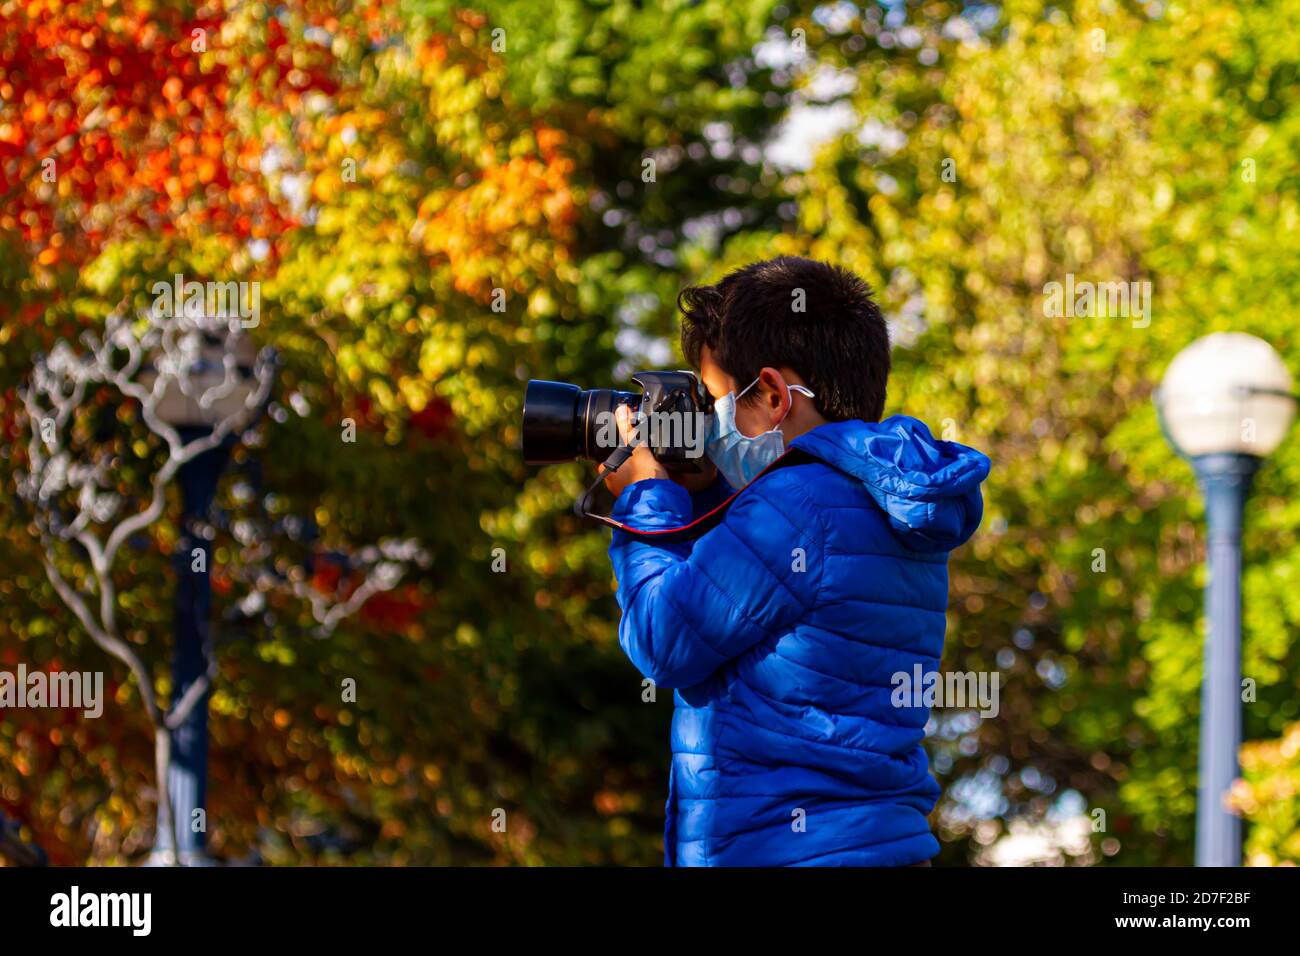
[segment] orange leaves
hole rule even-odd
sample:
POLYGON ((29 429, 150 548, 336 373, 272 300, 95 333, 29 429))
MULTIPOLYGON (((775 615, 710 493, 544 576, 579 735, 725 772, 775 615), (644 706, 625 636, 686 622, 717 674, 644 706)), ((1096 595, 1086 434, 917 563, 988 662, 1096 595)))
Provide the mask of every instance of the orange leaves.
POLYGON ((30 127, 43 122, 47 119, 48 115, 47 104, 39 100, 32 100, 23 114, 23 122, 26 126, 30 127))
POLYGON ((461 9, 456 12, 456 19, 475 30, 480 30, 487 24, 488 18, 485 14, 469 9, 461 9))
POLYGON ((428 103, 428 119, 442 153, 437 184, 423 194, 412 234, 436 265, 444 267, 454 290, 484 302, 496 288, 532 293, 572 260, 580 211, 573 184, 575 166, 566 131, 538 120, 537 114, 503 97, 507 69, 475 33, 489 22, 479 13, 460 10, 444 32, 436 32, 414 49, 414 60, 428 103))
POLYGON ((0 231, 13 233, 31 252, 38 267, 86 260, 106 241, 134 230, 189 236, 223 234, 235 239, 278 232, 288 219, 266 195, 257 167, 228 161, 246 155, 246 133, 226 111, 230 61, 242 53, 217 49, 224 8, 220 2, 199 7, 201 20, 186 20, 192 13, 130 0, 111 6, 87 2, 4 3, 6 26, 0 38, 0 192, 8 197, 0 215, 0 231), (55 251, 54 238, 65 240, 62 250, 55 251))
POLYGON ((163 95, 171 104, 176 104, 182 97, 184 87, 180 77, 172 76, 163 83, 162 90, 163 95))
POLYGON ((579 212, 569 181, 574 163, 557 152, 564 135, 550 130, 551 157, 547 162, 534 157, 519 157, 485 168, 478 182, 458 190, 446 190, 430 194, 421 205, 420 220, 424 224, 423 243, 426 252, 449 262, 456 290, 484 299, 509 276, 552 274, 557 261, 568 260, 579 212))
POLYGON ((559 157, 560 151, 567 141, 567 135, 561 130, 538 125, 534 129, 534 134, 539 152, 544 160, 548 162, 559 157))

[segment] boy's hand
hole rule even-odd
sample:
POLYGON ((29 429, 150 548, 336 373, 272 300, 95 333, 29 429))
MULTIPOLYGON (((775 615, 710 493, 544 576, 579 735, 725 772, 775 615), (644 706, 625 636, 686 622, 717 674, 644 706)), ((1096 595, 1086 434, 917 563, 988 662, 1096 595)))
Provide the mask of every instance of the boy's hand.
MULTIPOLYGON (((648 446, 643 444, 636 447, 629 458, 614 472, 605 478, 606 487, 617 497, 629 485, 641 480, 653 478, 669 478, 668 472, 654 456, 648 446)), ((628 442, 631 429, 630 419, 631 411, 628 406, 619 406, 616 410, 616 419, 621 439, 624 443, 628 442)), ((603 472, 603 466, 599 466, 598 471, 603 472)))

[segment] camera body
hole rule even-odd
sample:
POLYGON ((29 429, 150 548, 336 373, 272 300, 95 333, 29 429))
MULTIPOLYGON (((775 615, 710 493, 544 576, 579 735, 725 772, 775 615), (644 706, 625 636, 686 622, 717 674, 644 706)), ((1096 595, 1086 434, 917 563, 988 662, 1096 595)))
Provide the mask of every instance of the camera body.
POLYGON ((639 392, 604 389, 583 390, 571 384, 531 379, 527 386, 523 411, 523 456, 527 464, 546 464, 582 459, 603 462, 622 445, 614 415, 620 404, 633 408, 633 444, 646 444, 666 470, 679 473, 697 473, 703 470, 704 446, 713 399, 693 371, 640 371, 631 378, 643 390, 639 392))
POLYGON ((693 371, 641 371, 632 376, 632 380, 643 388, 643 397, 637 423, 646 434, 642 436, 657 460, 668 470, 683 473, 698 473, 703 469, 704 443, 707 433, 707 419, 713 409, 713 398, 693 371))

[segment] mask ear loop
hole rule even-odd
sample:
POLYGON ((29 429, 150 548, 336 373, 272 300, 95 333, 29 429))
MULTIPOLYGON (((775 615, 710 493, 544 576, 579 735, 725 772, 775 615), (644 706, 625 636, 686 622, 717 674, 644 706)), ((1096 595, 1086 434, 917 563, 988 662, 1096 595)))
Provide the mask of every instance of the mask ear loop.
MULTIPOLYGON (((804 395, 810 399, 815 398, 815 394, 805 386, 797 384, 787 386, 788 393, 797 392, 804 395)), ((788 416, 793 407, 793 401, 791 397, 791 402, 782 418, 772 430, 775 431, 788 416)))
MULTIPOLYGON (((815 398, 815 394, 805 386, 798 384, 787 385, 788 392, 798 392, 810 398, 815 398)), ((738 401, 761 380, 761 376, 759 376, 736 395, 736 401, 738 401)))

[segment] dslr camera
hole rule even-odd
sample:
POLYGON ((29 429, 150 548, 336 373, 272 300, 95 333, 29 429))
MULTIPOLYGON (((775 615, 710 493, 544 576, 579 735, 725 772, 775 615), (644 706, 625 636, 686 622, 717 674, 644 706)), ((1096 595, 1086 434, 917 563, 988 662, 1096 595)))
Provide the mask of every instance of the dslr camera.
MULTIPOLYGON (((584 459, 606 464, 624 446, 614 415, 621 404, 632 409, 632 446, 646 444, 668 472, 699 473, 702 467, 708 418, 713 409, 713 399, 693 371, 640 371, 631 377, 641 392, 606 389, 584 390, 573 384, 541 380, 528 381, 523 410, 522 443, 525 463, 539 465, 584 459)), ((614 461, 622 461, 626 451, 614 461)))

